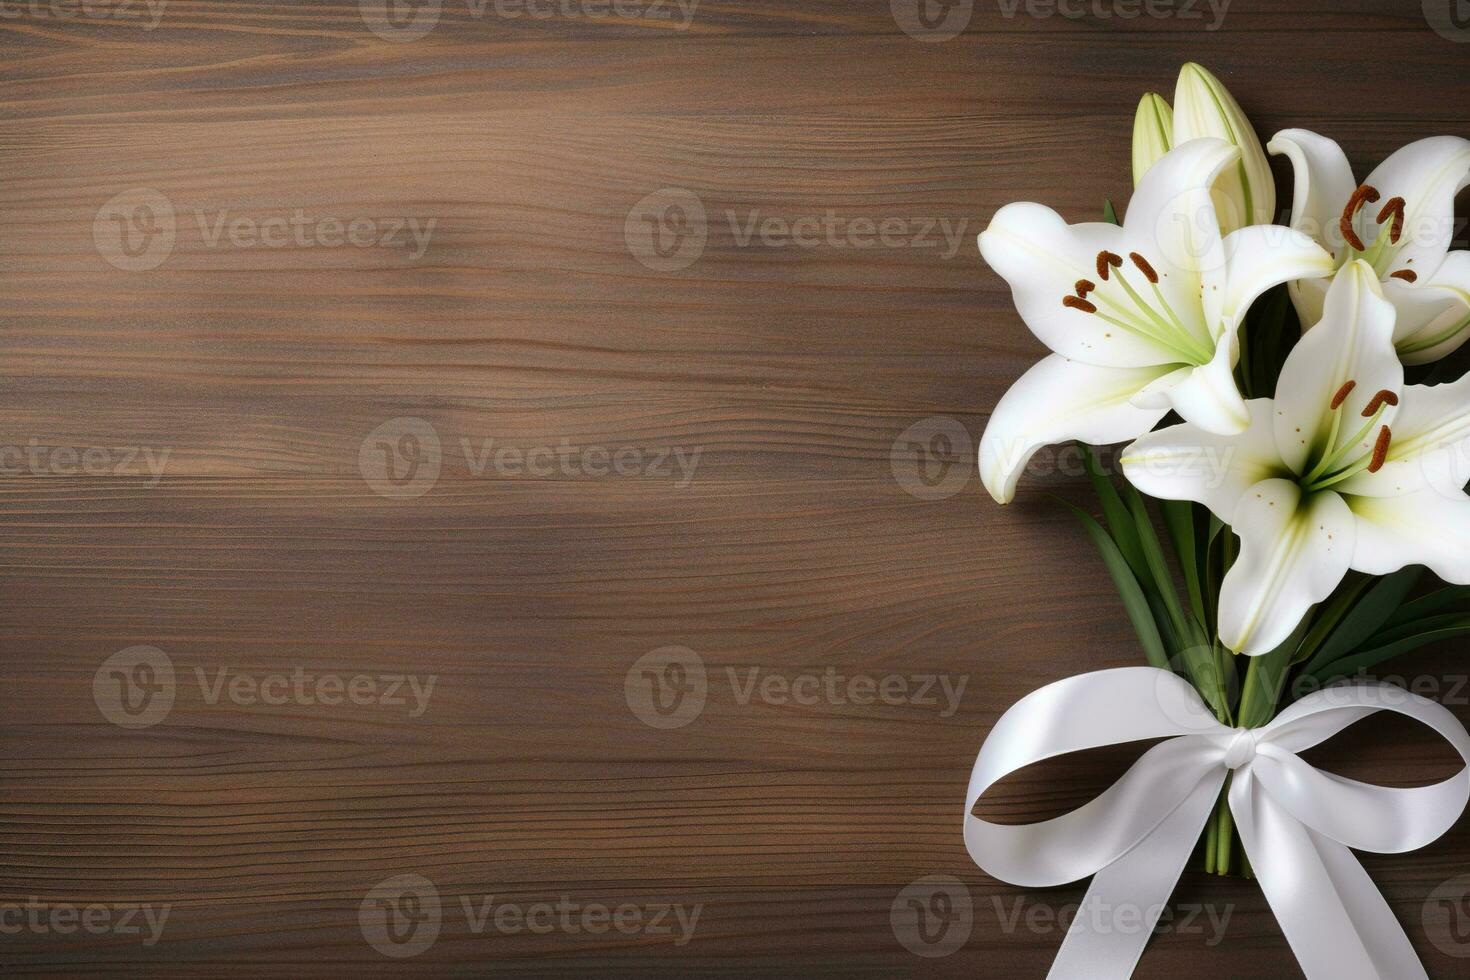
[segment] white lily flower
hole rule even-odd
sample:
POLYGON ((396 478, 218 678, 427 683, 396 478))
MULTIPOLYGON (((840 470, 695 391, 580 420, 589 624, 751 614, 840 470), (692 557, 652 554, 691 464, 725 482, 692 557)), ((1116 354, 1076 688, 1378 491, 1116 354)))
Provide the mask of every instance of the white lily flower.
MULTIPOLYGON (((1470 252, 1448 250, 1453 236, 1455 195, 1470 182, 1470 141, 1452 136, 1431 137, 1406 145, 1387 158, 1359 185, 1341 148, 1334 141, 1306 130, 1292 129, 1277 133, 1267 146, 1272 153, 1289 157, 1295 173, 1291 227, 1309 234, 1332 251, 1338 267, 1360 258, 1371 264, 1398 316, 1394 343, 1405 364, 1425 364, 1446 356, 1470 338, 1470 252)), ((1291 295, 1304 327, 1321 319, 1325 283, 1303 282, 1291 286, 1291 295)))
POLYGON ((1241 553, 1220 588, 1219 635, 1225 646, 1252 656, 1269 652, 1289 636, 1312 606, 1328 597, 1350 569, 1381 576, 1412 564, 1425 564, 1446 581, 1470 585, 1470 498, 1463 490, 1470 477, 1470 378, 1437 387, 1403 385, 1404 369, 1393 348, 1394 314, 1372 266, 1361 260, 1342 267, 1325 296, 1323 319, 1304 336, 1285 362, 1275 398, 1249 401, 1251 424, 1242 434, 1224 437, 1187 423, 1148 434, 1123 451, 1125 476, 1141 491, 1159 498, 1201 502, 1241 537, 1241 553))
POLYGON ((1250 419, 1232 374, 1239 355, 1237 330, 1252 302, 1264 291, 1287 280, 1330 274, 1332 258, 1308 237, 1277 226, 1246 227, 1221 238, 1209 189, 1220 172, 1237 161, 1240 150, 1220 140, 1200 138, 1174 148, 1149 170, 1136 190, 1122 226, 1099 222, 1068 225, 1055 211, 1035 203, 1013 203, 1001 209, 978 239, 982 256, 1012 287, 1015 304, 1028 327, 1054 352, 1026 373, 998 403, 980 444, 979 463, 983 483, 998 503, 1008 503, 1028 460, 1042 446, 1075 439, 1099 445, 1125 441, 1149 431, 1171 408, 1210 432, 1239 432, 1250 419))

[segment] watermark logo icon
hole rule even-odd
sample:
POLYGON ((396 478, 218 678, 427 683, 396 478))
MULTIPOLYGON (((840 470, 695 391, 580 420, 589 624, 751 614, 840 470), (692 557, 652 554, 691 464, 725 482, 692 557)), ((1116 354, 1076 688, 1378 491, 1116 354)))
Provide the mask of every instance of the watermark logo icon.
POLYGON ((385 956, 397 959, 414 957, 429 949, 438 938, 442 922, 442 904, 438 891, 431 881, 418 874, 399 874, 381 881, 370 890, 359 907, 359 925, 363 936, 372 947, 385 956))
POLYGON ((645 196, 629 210, 624 223, 624 240, 631 255, 647 268, 660 272, 678 271, 688 267, 701 257, 708 239, 708 224, 706 211, 700 198, 692 192, 682 188, 664 188, 645 196))
POLYGON ((890 922, 894 935, 905 948, 919 957, 934 958, 948 956, 963 947, 970 937, 974 921, 973 904, 966 886, 957 878, 946 875, 931 875, 913 881, 897 895, 890 908, 890 922))
POLYGON ((1470 958, 1470 873, 1452 878, 1442 883, 1431 892, 1422 907, 1422 918, 1425 932, 1437 949, 1453 958, 1470 958))
POLYGON ((170 658, 161 650, 153 646, 140 645, 126 648, 108 657, 97 670, 93 679, 93 696, 98 709, 109 722, 123 728, 140 729, 156 725, 166 718, 174 703, 176 691, 174 668, 170 658))
POLYGON ((414 41, 425 37, 436 27, 441 13, 442 0, 359 0, 360 15, 370 31, 383 40, 395 43, 414 41))
POLYGON ((704 709, 708 695, 707 672, 702 658, 693 650, 677 646, 668 646, 651 651, 638 659, 625 675, 625 699, 632 713, 648 726, 658 729, 674 729, 687 725, 696 719, 704 709))
POLYGON ((103 204, 94 217, 93 232, 94 244, 99 254, 114 267, 131 272, 149 271, 163 264, 172 252, 176 238, 176 219, 172 204, 166 196, 152 188, 134 188, 116 195, 103 204))
POLYGON ((359 470, 365 481, 379 495, 394 499, 412 499, 427 493, 437 483, 442 463, 442 446, 437 432, 429 422, 417 417, 398 417, 379 425, 362 441, 359 452, 359 470))
POLYGON ((974 463, 972 440, 964 425, 955 419, 946 417, 929 417, 910 426, 894 441, 890 451, 890 464, 894 478, 905 491, 922 500, 933 501, 948 498, 961 491, 968 483, 974 463))
POLYGON ((890 8, 896 24, 908 35, 918 40, 929 43, 947 41, 960 35, 968 26, 973 16, 974 0, 890 0, 890 8))
POLYGON ((1440 36, 1457 43, 1470 42, 1470 0, 1422 0, 1421 6, 1425 18, 1430 27, 1440 36))

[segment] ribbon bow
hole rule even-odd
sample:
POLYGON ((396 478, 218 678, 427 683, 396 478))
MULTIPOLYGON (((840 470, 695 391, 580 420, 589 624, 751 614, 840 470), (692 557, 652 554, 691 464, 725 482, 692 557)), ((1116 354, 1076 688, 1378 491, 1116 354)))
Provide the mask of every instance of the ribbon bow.
POLYGON ((1253 871, 1308 980, 1408 980, 1427 976, 1387 903, 1348 848, 1394 854, 1424 847, 1452 827, 1470 798, 1470 769, 1432 786, 1405 789, 1376 786, 1321 772, 1296 755, 1360 720, 1385 709, 1411 717, 1442 735, 1470 765, 1470 735, 1447 708, 1399 688, 1370 684, 1320 690, 1287 707, 1269 725, 1256 730, 1232 729, 1218 723, 1193 688, 1176 674, 1151 667, 1129 667, 1084 674, 1048 685, 1026 696, 1003 715, 982 747, 971 775, 965 810, 965 845, 977 865, 996 878, 1025 887, 1053 887, 1096 874, 1082 904, 1136 910, 1142 927, 1118 931, 1088 915, 1076 915, 1049 974, 1049 980, 1105 980, 1130 976, 1210 816, 1228 772, 1235 771, 1227 798, 1253 871), (1064 816, 1032 825, 1011 826, 990 824, 970 815, 977 798, 1004 776, 1046 758, 1095 747, 1174 736, 1145 752, 1121 778, 1094 800, 1064 816))

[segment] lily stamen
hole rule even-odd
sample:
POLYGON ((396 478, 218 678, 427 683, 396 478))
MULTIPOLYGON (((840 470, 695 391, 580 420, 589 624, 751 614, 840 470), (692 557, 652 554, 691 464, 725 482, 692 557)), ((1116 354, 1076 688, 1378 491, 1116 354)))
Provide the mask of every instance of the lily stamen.
POLYGON ((1065 307, 1076 309, 1086 313, 1097 313, 1097 307, 1092 303, 1077 296, 1068 295, 1063 298, 1062 302, 1065 307))
POLYGON ((1392 278, 1396 278, 1411 284, 1417 281, 1417 275, 1414 271, 1406 269, 1393 271, 1388 275, 1392 278))
POLYGON ((1363 184, 1353 191, 1347 202, 1339 222, 1339 228, 1346 242, 1358 252, 1365 252, 1365 245, 1354 229, 1352 223, 1357 211, 1366 203, 1376 203, 1380 197, 1379 191, 1369 185, 1363 184))
MULTIPOLYGON (((1323 456, 1301 480, 1302 490, 1310 492, 1341 482, 1371 465, 1371 457, 1365 454, 1362 442, 1379 423, 1386 410, 1399 404, 1398 394, 1388 390, 1379 390, 1361 413, 1368 421, 1354 436, 1337 447, 1343 414, 1340 410, 1347 397, 1356 386, 1355 380, 1342 385, 1331 404, 1333 415, 1330 431, 1321 451, 1323 456)), ((1377 440, 1384 445, 1383 453, 1387 452, 1385 438, 1381 432, 1377 440)), ((1375 444, 1374 455, 1378 448, 1375 444)))
POLYGON ((1374 448, 1372 459, 1366 471, 1370 473, 1376 473, 1381 470, 1387 459, 1388 454, 1392 439, 1392 432, 1389 426, 1384 425, 1381 430, 1374 448))
POLYGON ((1088 293, 1096 289, 1096 284, 1086 279, 1079 279, 1074 286, 1077 298, 1084 299, 1088 293))
POLYGON ((1405 199, 1397 196, 1388 200, 1379 212, 1376 220, 1381 226, 1388 217, 1392 217, 1393 222, 1389 230, 1389 239, 1391 244, 1397 244, 1401 235, 1405 219, 1405 199))
POLYGON ((1385 403, 1396 407, 1399 403, 1399 397, 1390 390, 1379 390, 1365 407, 1361 413, 1363 417, 1368 418, 1373 417, 1385 403))
POLYGON ((1129 252, 1129 259, 1134 263, 1145 276, 1151 284, 1157 285, 1159 281, 1159 276, 1146 259, 1136 252, 1129 252))
POLYGON ((1127 294, 1135 309, 1129 309, 1127 305, 1101 291, 1097 293, 1098 302, 1111 308, 1118 315, 1114 316, 1099 312, 1094 304, 1082 298, 1098 286, 1085 279, 1076 282, 1077 299, 1087 303, 1085 307, 1063 299, 1064 305, 1095 314, 1105 321, 1170 350, 1179 358, 1181 364, 1202 364, 1210 362, 1210 353, 1173 310, 1158 285, 1158 276, 1152 265, 1140 255, 1130 252, 1130 257, 1148 279, 1163 314, 1141 296, 1122 272, 1122 257, 1106 249, 1097 253, 1096 264, 1100 278, 1108 282, 1116 282, 1127 294), (1118 270, 1115 278, 1112 270, 1118 270))

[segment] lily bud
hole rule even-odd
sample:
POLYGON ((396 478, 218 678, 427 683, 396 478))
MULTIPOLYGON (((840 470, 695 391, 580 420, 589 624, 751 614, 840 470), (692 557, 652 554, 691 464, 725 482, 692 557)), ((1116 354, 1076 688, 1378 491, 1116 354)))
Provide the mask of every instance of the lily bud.
POLYGON ((1225 87, 1215 76, 1198 64, 1188 63, 1181 68, 1174 99, 1173 142, 1176 146, 1199 137, 1216 137, 1238 146, 1241 151, 1241 161, 1221 174, 1214 187, 1215 204, 1223 234, 1250 225, 1272 223, 1275 216, 1275 187, 1267 157, 1253 128, 1238 104, 1225 87))
POLYGON ((1146 93, 1141 100, 1135 115, 1132 144, 1132 162, 1133 182, 1136 187, 1144 175, 1173 145, 1173 113, 1167 101, 1157 93, 1146 93))

